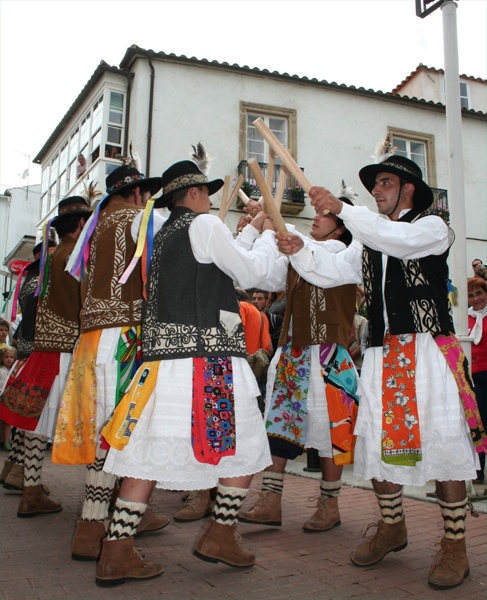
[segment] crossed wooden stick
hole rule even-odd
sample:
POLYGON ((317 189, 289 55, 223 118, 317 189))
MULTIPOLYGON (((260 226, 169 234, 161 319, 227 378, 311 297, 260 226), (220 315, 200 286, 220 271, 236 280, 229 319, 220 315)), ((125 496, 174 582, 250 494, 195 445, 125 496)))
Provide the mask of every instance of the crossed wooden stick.
MULTIPOLYGON (((283 235, 289 235, 280 211, 287 175, 291 173, 307 194, 312 186, 289 152, 261 119, 257 117, 253 124, 268 144, 270 149, 266 181, 256 159, 251 157, 248 161, 248 165, 252 173, 262 195, 265 210, 271 217, 278 231, 283 235), (280 173, 275 198, 273 198, 271 190, 272 182, 272 177, 276 155, 280 157, 283 164, 280 173)), ((243 175, 240 176, 228 199, 225 193, 225 184, 223 190, 223 196, 219 216, 223 221, 227 213, 230 205, 237 193, 246 205, 249 199, 240 188, 243 182, 243 175)), ((225 179, 228 191, 229 177, 225 179)))

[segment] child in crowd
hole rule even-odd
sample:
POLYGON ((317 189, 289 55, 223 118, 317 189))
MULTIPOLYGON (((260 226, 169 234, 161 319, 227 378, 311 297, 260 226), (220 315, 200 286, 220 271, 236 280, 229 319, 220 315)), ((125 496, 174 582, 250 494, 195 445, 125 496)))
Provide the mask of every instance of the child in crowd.
MULTIPOLYGON (((1 355, 0 368, 0 392, 2 391, 17 357, 17 350, 7 345, 0 350, 1 355)), ((11 450, 10 438, 11 434, 11 426, 4 422, 0 422, 2 427, 3 435, 3 449, 9 451, 11 450)), ((7 329, 8 331, 8 324, 7 329)))
POLYGON ((2 349, 9 345, 8 344, 9 328, 9 324, 5 319, 1 318, 0 319, 0 350, 4 350, 2 349))

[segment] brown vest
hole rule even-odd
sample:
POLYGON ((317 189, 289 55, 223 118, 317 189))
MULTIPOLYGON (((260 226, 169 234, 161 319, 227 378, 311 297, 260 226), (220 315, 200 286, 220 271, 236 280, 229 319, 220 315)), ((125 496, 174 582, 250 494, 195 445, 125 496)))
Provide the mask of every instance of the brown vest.
POLYGON ((76 341, 79 335, 80 289, 79 282, 65 270, 68 259, 74 248, 76 241, 69 239, 63 241, 57 246, 50 259, 48 282, 44 297, 39 296, 36 317, 34 344, 34 351, 65 352, 72 352, 76 341))
POLYGON ((83 303, 81 314, 81 332, 91 330, 140 324, 142 303, 142 281, 139 263, 123 286, 119 282, 120 278, 134 255, 136 246, 131 234, 132 222, 142 209, 127 204, 121 197, 115 195, 110 200, 107 207, 101 210, 99 219, 90 242, 90 254, 86 277, 82 282, 81 288, 83 303))
POLYGON ((350 284, 326 289, 314 286, 307 282, 290 266, 288 270, 287 281, 287 300, 284 321, 278 346, 284 345, 288 340, 289 325, 292 316, 292 344, 297 346, 312 345, 327 343, 337 343, 348 349, 354 319, 356 296, 356 284, 350 284))

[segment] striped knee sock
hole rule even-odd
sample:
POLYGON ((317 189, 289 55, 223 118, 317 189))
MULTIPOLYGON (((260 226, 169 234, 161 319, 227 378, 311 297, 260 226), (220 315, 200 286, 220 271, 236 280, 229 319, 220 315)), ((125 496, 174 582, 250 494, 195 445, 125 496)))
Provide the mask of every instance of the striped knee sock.
POLYGON ((24 445, 25 432, 17 428, 11 440, 12 448, 8 457, 9 461, 19 465, 23 465, 24 463, 25 448, 24 445))
POLYGON ((32 487, 40 485, 43 462, 46 453, 47 445, 47 439, 42 436, 38 436, 26 431, 24 439, 25 452, 24 465, 24 487, 32 487))
POLYGON ((440 499, 438 499, 444 523, 445 538, 454 540, 458 540, 465 537, 466 519, 468 501, 467 497, 463 500, 458 502, 446 502, 440 499))
POLYGON ((342 484, 341 480, 330 482, 320 479, 320 492, 321 498, 325 501, 330 498, 337 498, 340 492, 342 484))
POLYGON ((117 480, 117 476, 103 472, 103 466, 108 451, 97 447, 95 462, 87 466, 87 470, 85 484, 85 497, 82 510, 81 521, 94 521, 103 522, 108 518, 111 495, 117 480))
POLYGON ((138 502, 134 502, 118 498, 115 505, 113 516, 108 529, 107 540, 110 541, 135 537, 137 528, 147 508, 147 504, 138 502))
POLYGON ((212 514, 215 521, 220 524, 234 526, 237 522, 237 514, 247 494, 248 489, 225 486, 219 483, 217 489, 215 501, 212 514))
POLYGON ((403 490, 401 487, 400 491, 394 494, 376 494, 378 501, 382 520, 387 524, 394 524, 400 522, 404 518, 402 502, 402 496, 403 490))
POLYGON ((281 494, 283 493, 284 473, 281 473, 269 471, 264 471, 263 476, 262 488, 261 492, 271 492, 281 494))

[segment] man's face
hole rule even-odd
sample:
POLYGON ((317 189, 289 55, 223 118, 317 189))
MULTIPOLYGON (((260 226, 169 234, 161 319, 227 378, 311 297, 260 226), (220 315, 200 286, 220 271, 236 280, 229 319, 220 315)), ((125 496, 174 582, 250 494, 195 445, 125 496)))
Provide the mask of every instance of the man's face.
POLYGON ((480 266, 481 267, 482 264, 480 260, 476 261, 473 261, 472 263, 472 267, 475 274, 480 266))
POLYGON ((0 342, 6 342, 8 335, 9 331, 7 326, 1 325, 0 328, 0 342))
POLYGON ((375 185, 371 192, 375 199, 379 213, 386 215, 393 220, 397 219, 401 210, 412 207, 412 196, 411 203, 407 202, 404 193, 404 186, 409 184, 404 184, 401 190, 400 180, 397 175, 390 173, 383 172, 378 174, 375 180, 375 185), (401 200, 398 202, 400 191, 401 191, 401 200))
POLYGON ((267 304, 267 300, 264 295, 265 294, 258 292, 254 292, 252 298, 252 304, 256 307, 257 307, 259 311, 263 311, 266 308, 267 304))
POLYGON ((337 217, 329 212, 327 215, 317 214, 313 219, 311 226, 310 236, 317 241, 321 241, 335 239, 339 238, 344 228, 337 226, 337 217))

